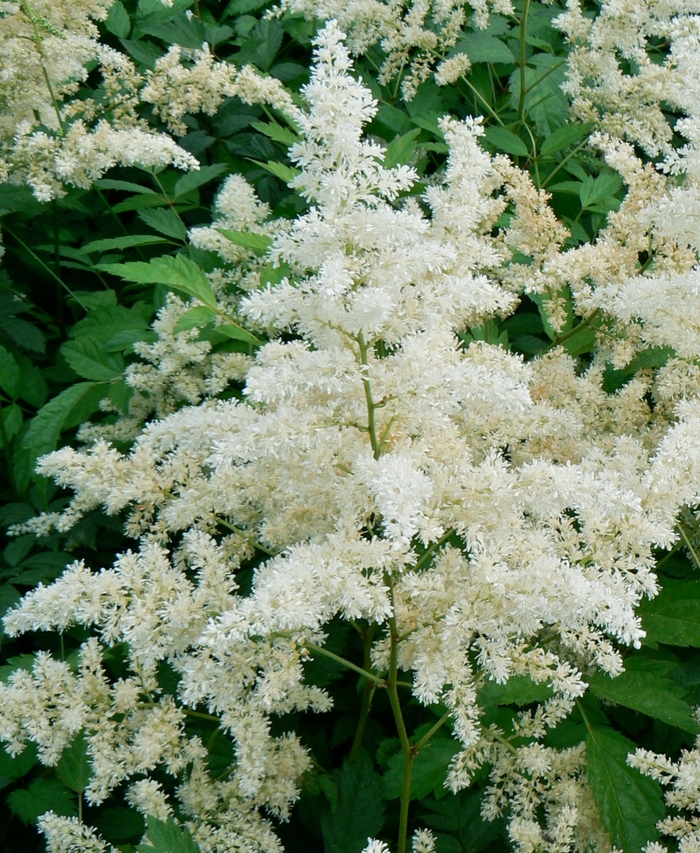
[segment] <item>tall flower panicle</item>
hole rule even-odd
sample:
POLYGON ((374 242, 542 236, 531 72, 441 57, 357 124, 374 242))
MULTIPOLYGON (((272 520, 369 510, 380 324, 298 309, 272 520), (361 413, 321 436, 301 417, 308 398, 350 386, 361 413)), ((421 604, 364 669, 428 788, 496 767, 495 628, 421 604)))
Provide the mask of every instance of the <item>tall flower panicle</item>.
MULTIPOLYGON (((302 138, 289 152, 300 171, 293 182, 309 208, 284 226, 265 222, 266 211, 237 180, 223 187, 216 215, 273 239, 266 260, 287 272, 280 282, 253 285, 254 261, 226 252, 242 285, 235 309, 273 337, 247 363, 220 367, 245 377, 243 399, 202 399, 214 364, 189 331, 179 344, 172 320, 184 306, 173 298, 157 321, 160 340, 141 352, 151 366, 132 370, 129 381, 146 392, 151 382, 160 407, 123 454, 99 436, 83 452, 65 448, 42 459, 39 470, 76 494, 65 513, 48 521, 67 527, 95 506, 124 515, 139 546, 96 574, 75 562, 57 582, 29 593, 3 620, 7 633, 89 627, 77 674, 45 655, 0 686, 0 737, 14 754, 33 740, 49 765, 74 732, 84 729, 93 772, 86 797, 99 804, 118 783, 128 786, 128 799, 145 814, 168 815, 168 801, 152 774, 157 766, 176 778, 179 809, 205 853, 279 849, 264 812, 284 819, 299 793, 298 782, 311 760, 296 734, 274 734, 272 716, 330 708, 330 695, 304 678, 309 656, 323 649, 331 619, 366 620, 375 632, 366 657, 374 680, 395 691, 399 670, 418 704, 445 706, 457 749, 446 782, 455 791, 468 786, 481 765, 490 764, 486 816, 507 814, 515 850, 566 853, 606 839, 591 800, 582 748, 555 749, 542 742, 584 692, 591 666, 614 676, 624 668, 620 646, 639 644, 644 635, 635 607, 656 592, 653 549, 673 544, 679 509, 700 501, 700 408, 695 397, 671 410, 649 406, 650 375, 644 373, 613 394, 606 392, 601 364, 580 365, 559 346, 529 361, 483 339, 466 346, 459 332, 514 313, 523 292, 548 296, 554 317, 558 289, 568 283, 580 305, 596 304, 598 284, 618 288, 605 307, 612 337, 639 334, 650 344, 668 340, 682 358, 696 331, 691 321, 673 330, 651 295, 634 314, 625 287, 643 288, 648 278, 630 275, 614 253, 643 229, 634 216, 656 183, 620 146, 606 146, 631 186, 628 201, 594 246, 565 251, 563 228, 542 236, 542 225, 553 222, 546 195, 508 161, 483 152, 480 121, 441 120, 449 151, 446 169, 419 201, 410 194, 417 176, 410 167, 386 167, 383 148, 364 135, 377 103, 356 78, 340 26, 332 21, 320 32, 304 110, 289 107, 302 138), (548 699, 515 717, 517 748, 483 720, 479 691, 517 676, 548 687, 548 699), (235 752, 229 775, 211 778, 201 741, 188 735, 183 718, 197 708, 217 717, 235 752), (112 685, 104 673, 104 651, 118 642, 127 648, 127 675, 112 685), (179 677, 176 696, 159 691, 159 665, 165 660, 179 677), (248 591, 239 586, 240 564, 262 554, 248 591), (188 388, 167 366, 191 365, 196 377, 188 388), (238 212, 229 204, 232 185, 244 200, 238 212), (498 231, 496 222, 510 204, 510 226, 498 231), (533 263, 515 260, 525 248, 533 263), (48 690, 44 672, 56 672, 48 690)), ((97 851, 101 842, 69 820, 47 816, 42 825, 53 851, 62 835, 97 851)), ((210 230, 195 229, 192 241, 215 248, 210 230)), ((431 835, 418 833, 413 849, 431 851, 431 835)), ((212 277, 222 301, 229 300, 219 274, 212 277)))

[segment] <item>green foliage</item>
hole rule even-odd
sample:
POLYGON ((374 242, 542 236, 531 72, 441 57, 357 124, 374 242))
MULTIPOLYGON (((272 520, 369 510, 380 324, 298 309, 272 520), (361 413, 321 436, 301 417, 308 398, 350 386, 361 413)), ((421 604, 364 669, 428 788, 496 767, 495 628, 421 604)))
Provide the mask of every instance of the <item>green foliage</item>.
POLYGON ((27 789, 17 789, 11 792, 7 798, 7 803, 12 812, 25 823, 36 823, 37 819, 45 812, 51 810, 60 815, 72 816, 77 814, 77 807, 75 798, 69 789, 56 779, 39 777, 33 780, 27 789))
MULTIPOLYGON (((433 738, 418 754, 414 760, 411 785, 411 799, 424 800, 431 792, 438 798, 445 794, 444 784, 449 766, 456 753, 461 749, 459 743, 447 736, 440 734, 433 738)), ((403 773, 403 755, 398 751, 389 761, 383 780, 386 799, 397 799, 401 796, 403 773)), ((429 722, 416 731, 415 740, 419 740, 430 728, 429 722)))
POLYGON ((361 751, 354 762, 346 761, 341 769, 334 772, 332 782, 331 809, 325 813, 321 819, 321 825, 326 853, 361 853, 369 837, 378 834, 383 824, 384 810, 381 779, 374 769, 372 760, 365 751, 361 751))
POLYGON ((659 785, 627 765, 627 756, 635 747, 634 743, 611 728, 591 725, 586 736, 588 776, 604 824, 614 845, 626 853, 636 853, 648 842, 659 837, 655 825, 665 813, 659 785))
POLYGON ((134 262, 123 264, 100 264, 99 269, 121 277, 126 280, 140 284, 160 284, 198 299, 213 310, 217 310, 217 300, 210 283, 202 270, 193 262, 181 254, 175 257, 167 255, 153 260, 148 263, 134 262))
POLYGON ((664 643, 675 646, 685 646, 700 647, 700 582, 692 579, 682 581, 665 579, 663 583, 663 588, 656 598, 644 601, 640 607, 647 643, 664 643))
POLYGON ((149 816, 146 822, 147 831, 146 838, 149 843, 140 844, 135 848, 140 853, 200 853, 200 848, 194 841, 188 829, 177 824, 172 817, 165 822, 149 816))

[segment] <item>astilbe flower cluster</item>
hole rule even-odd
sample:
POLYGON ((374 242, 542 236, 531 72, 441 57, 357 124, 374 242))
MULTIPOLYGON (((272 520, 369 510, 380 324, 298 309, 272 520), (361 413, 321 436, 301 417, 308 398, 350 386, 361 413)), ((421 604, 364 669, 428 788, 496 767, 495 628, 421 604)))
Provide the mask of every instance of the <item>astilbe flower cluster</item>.
MULTIPOLYGON (((127 378, 138 389, 154 388, 157 418, 137 427, 151 412, 143 402, 124 430, 134 438, 132 451, 122 454, 96 433, 81 453, 68 447, 42 459, 39 469, 76 494, 64 517, 38 521, 66 526, 94 507, 127 514, 127 530, 140 544, 97 574, 76 562, 52 586, 39 586, 4 618, 7 633, 87 626, 95 635, 82 646, 77 671, 45 654, 0 686, 0 737, 14 755, 32 740, 49 766, 78 732, 85 730, 93 772, 85 797, 97 805, 118 785, 127 784, 129 802, 143 813, 166 818, 174 805, 150 774, 158 766, 174 776, 191 767, 175 791, 180 809, 204 852, 281 849, 264 811, 285 818, 310 758, 296 734, 271 735, 271 715, 328 709, 329 695, 304 681, 304 661, 324 644, 330 619, 365 620, 377 626, 370 659, 375 672, 411 679, 413 696, 424 705, 444 703, 459 747, 446 782, 454 792, 467 786, 482 763, 492 768, 483 810, 490 818, 507 812, 512 843, 519 851, 609 850, 589 789, 581 748, 557 750, 541 742, 587 688, 582 673, 592 665, 613 676, 623 670, 619 645, 638 645, 643 635, 634 607, 656 591, 652 549, 673 544, 677 512, 700 501, 700 405, 698 401, 695 244, 672 227, 674 205, 696 185, 693 135, 676 165, 686 177, 682 190, 654 166, 644 166, 627 143, 609 134, 595 141, 629 186, 627 197, 594 244, 564 250, 565 232, 525 173, 481 150, 479 121, 441 120, 450 155, 445 171, 420 198, 410 193, 418 176, 409 166, 385 167, 382 148, 362 135, 377 107, 365 85, 355 79, 339 26, 332 22, 319 34, 312 78, 303 93, 308 108, 292 112, 302 139, 289 153, 301 171, 293 183, 310 209, 287 224, 265 223, 266 212, 249 193, 239 220, 221 192, 219 218, 274 238, 266 261, 286 264, 291 273, 278 284, 256 285, 253 256, 223 248, 217 231, 194 229, 195 245, 218 244, 231 268, 212 276, 223 304, 231 308, 225 280, 232 275, 242 293, 234 309, 251 325, 273 334, 252 358, 220 369, 245 380, 245 400, 216 400, 215 364, 205 351, 183 356, 195 333, 172 331, 183 304, 172 298, 155 324, 161 341, 142 350, 147 363, 127 378), (579 317, 600 316, 598 354, 583 372, 561 346, 528 361, 486 341, 463 345, 459 331, 514 312, 522 292, 543 294, 556 327, 562 287, 570 287, 579 317), (497 727, 482 725, 477 693, 484 684, 522 674, 551 687, 552 698, 515 718, 526 745, 515 748, 497 727), (210 777, 203 744, 184 730, 185 711, 198 708, 216 716, 234 746, 235 763, 225 779, 210 777), (663 370, 641 372, 613 395, 602 389, 605 361, 624 365, 648 343, 674 347, 676 355, 663 370), (111 684, 102 665, 106 649, 126 643, 129 673, 111 684), (256 550, 269 556, 257 568, 249 595, 237 588, 236 569, 256 550), (160 691, 157 671, 164 660, 181 676, 176 697, 160 691), (638 246, 651 244, 658 262, 642 275, 637 271, 638 246), (176 374, 189 364, 195 375, 188 390, 176 374), (496 233, 493 225, 507 207, 511 224, 496 233), (529 254, 528 264, 515 261, 515 250, 529 254)), ((51 850, 108 848, 76 821, 48 814, 41 824, 51 850)), ((431 835, 417 833, 415 850, 432 850, 431 835)), ((700 110, 687 102, 689 125, 700 110)))
POLYGON ((227 62, 214 61, 205 44, 185 59, 179 47, 172 47, 153 69, 142 75, 128 56, 100 42, 96 21, 105 20, 113 0, 24 0, 0 2, 0 49, 4 58, 0 78, 0 181, 28 185, 40 202, 65 196, 67 187, 88 188, 114 165, 156 168, 172 165, 184 170, 200 168, 197 159, 166 133, 156 131, 140 113, 141 104, 148 104, 174 134, 183 135, 188 131, 182 121, 184 114, 202 111, 212 114, 226 97, 238 95, 248 102, 268 102, 274 105, 291 105, 291 99, 277 79, 265 78, 250 67, 239 69, 227 62), (88 97, 81 89, 87 81, 89 64, 97 64, 102 82, 88 97))
POLYGON ((372 46, 379 44, 385 56, 379 75, 380 82, 386 83, 402 72, 401 91, 406 99, 413 99, 419 86, 433 74, 440 85, 453 82, 470 68, 469 57, 462 51, 449 55, 469 22, 481 30, 488 25, 490 13, 513 14, 514 10, 511 0, 434 0, 410 0, 406 2, 375 0, 282 0, 271 14, 279 14, 285 11, 303 15, 309 19, 335 19, 347 34, 349 48, 353 54, 364 54, 372 46))

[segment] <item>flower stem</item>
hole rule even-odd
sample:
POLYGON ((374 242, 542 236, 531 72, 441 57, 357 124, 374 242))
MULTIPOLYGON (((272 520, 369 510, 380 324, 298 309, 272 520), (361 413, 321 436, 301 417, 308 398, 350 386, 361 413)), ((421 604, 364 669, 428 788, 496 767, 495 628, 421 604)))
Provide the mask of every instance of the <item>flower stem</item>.
MULTIPOLYGON (((353 742, 349 755, 349 761, 353 762, 357 759, 361 746, 374 695, 377 685, 369 680, 365 680, 363 687, 359 717, 353 742)), ((373 622, 363 634, 364 653, 363 668, 368 672, 371 668, 371 654, 372 642, 378 626, 373 622)))
POLYGON ((397 853, 405 853, 407 840, 408 814, 411 795, 411 788, 413 765, 415 754, 407 733, 401 707, 398 691, 397 677, 398 673, 398 654, 399 636, 395 616, 391 616, 389 622, 391 647, 390 652, 390 664, 387 688, 390 703, 400 741, 403 758, 403 774, 400 807, 399 830, 397 845, 397 853))
POLYGON ((315 653, 323 655, 337 662, 382 687, 386 687, 387 683, 385 680, 373 673, 360 667, 328 650, 313 643, 304 643, 305 648, 315 653))
POLYGON ((690 539, 682 525, 680 522, 677 526, 680 534, 686 546, 690 552, 695 562, 697 567, 700 568, 700 558, 695 549, 690 539))
MULTIPOLYGON (((362 379, 365 394, 368 418, 368 424, 367 428, 373 452, 374 458, 378 459, 381 454, 382 444, 377 437, 376 428, 375 411, 377 407, 373 400, 371 384, 366 375, 362 379)), ((368 356, 368 348, 361 331, 356 338, 359 346, 361 364, 366 367, 369 365, 368 356)))
POLYGON ((421 749, 425 747, 434 735, 448 720, 450 716, 450 712, 446 712, 424 736, 417 742, 413 746, 412 750, 415 756, 419 753, 421 749))
POLYGON ((522 121, 527 93, 526 80, 526 64, 527 60, 526 45, 526 40, 527 20, 529 12, 530 0, 523 0, 523 7, 520 22, 520 33, 519 37, 520 47, 520 57, 519 61, 520 71, 520 89, 518 106, 517 111, 517 120, 522 121))

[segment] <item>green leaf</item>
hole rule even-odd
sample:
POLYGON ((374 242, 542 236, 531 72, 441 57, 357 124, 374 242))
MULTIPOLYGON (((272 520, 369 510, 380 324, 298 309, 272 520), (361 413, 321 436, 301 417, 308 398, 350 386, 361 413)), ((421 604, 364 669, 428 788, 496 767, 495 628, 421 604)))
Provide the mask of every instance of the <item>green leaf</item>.
POLYGON ((88 746, 84 731, 81 731, 73 743, 65 749, 57 766, 57 772, 62 782, 73 791, 80 793, 84 792, 92 775, 92 770, 88 754, 88 746))
POLYGON ((479 62, 510 64, 515 62, 514 56, 503 41, 493 36, 482 33, 474 32, 461 37, 456 47, 459 53, 466 53, 472 63, 479 62))
POLYGON ((690 733, 696 734, 700 733, 700 727, 695 720, 692 707, 684 700, 685 690, 675 682, 651 672, 627 670, 613 679, 600 672, 596 673, 590 681, 590 689, 597 697, 640 712, 690 733))
POLYGON ((176 199, 213 180, 228 170, 228 166, 223 163, 220 163, 202 167, 198 170, 188 172, 178 179, 173 190, 173 198, 176 199))
POLYGON ((28 653, 12 657, 7 659, 7 665, 0 667, 0 682, 7 682, 14 672, 21 669, 30 672, 34 669, 35 658, 34 654, 28 653))
POLYGON ((120 180, 108 179, 100 179, 94 183, 98 188, 105 189, 112 189, 135 192, 143 194, 156 195, 155 190, 135 183, 120 180))
POLYGON ((18 567, 21 573, 17 575, 15 582, 26 585, 34 585, 40 582, 51 582, 61 575, 72 558, 70 554, 60 551, 50 551, 35 554, 23 560, 18 567))
POLYGON ((105 353, 129 352, 133 352, 133 344, 142 341, 152 343, 158 340, 158 334, 150 330, 136 329, 123 329, 115 334, 112 338, 103 345, 105 353))
POLYGON ((529 152, 524 142, 512 132, 505 128, 497 127, 490 127, 485 132, 485 139, 500 151, 516 156, 521 156, 525 157, 529 156, 529 152))
POLYGON ((94 412, 98 411, 100 402, 108 395, 109 387, 106 383, 100 382, 96 382, 85 394, 80 396, 68 413, 63 425, 64 430, 80 425, 87 421, 94 412))
POLYGON ((291 276, 292 272, 291 268, 286 262, 279 262, 276 264, 271 263, 260 266, 260 278, 261 284, 276 284, 280 282, 286 277, 291 276))
POLYGON ((124 369, 124 362, 120 355, 106 352, 95 338, 85 336, 65 343, 61 346, 61 352, 71 368, 83 378, 98 381, 107 381, 121 376, 124 369))
POLYGON ((0 388, 14 401, 20 394, 20 368, 12 354, 0 345, 0 388))
POLYGON ((597 340, 595 326, 579 324, 573 331, 570 337, 565 340, 562 345, 571 356, 576 357, 594 349, 597 340))
POLYGON ((252 62, 262 71, 269 71, 281 46, 284 33, 281 23, 277 20, 264 19, 257 22, 249 33, 239 54, 234 56, 234 60, 239 67, 252 62))
POLYGON ((75 816, 77 812, 75 795, 57 779, 40 777, 32 781, 28 788, 12 791, 7 798, 7 803, 12 811, 26 824, 35 824, 39 816, 48 811, 54 811, 57 815, 68 816, 75 816))
POLYGON ((206 306, 197 306, 190 309, 181 316, 174 327, 175 334, 182 331, 189 330, 193 328, 200 328, 210 323, 217 316, 216 312, 206 306))
POLYGON ((5 436, 10 442, 21 428, 24 420, 22 410, 20 406, 15 403, 0 410, 0 414, 5 436))
POLYGON ((288 147, 300 141, 300 137, 290 129, 273 122, 266 123, 255 121, 250 125, 260 132, 288 147))
POLYGON ((211 24, 205 27, 205 39, 210 45, 215 46, 227 41, 235 33, 234 29, 226 25, 211 24))
POLYGON ((421 814, 421 823, 431 828, 448 833, 448 836, 438 835, 438 850, 442 852, 454 849, 455 853, 477 853, 482 850, 503 850, 500 845, 488 846, 496 842, 503 829, 503 820, 486 821, 481 816, 482 793, 478 791, 463 791, 456 795, 447 795, 439 800, 428 800, 420 805, 430 810, 421 814), (447 837, 455 842, 454 848, 446 848, 440 843, 447 837))
POLYGON ((218 228, 216 230, 232 242, 238 245, 255 250, 258 254, 265 254, 272 245, 273 241, 269 236, 248 232, 244 232, 233 230, 218 228))
POLYGON ((322 816, 321 821, 325 853, 361 853, 367 843, 368 837, 377 835, 383 824, 384 814, 381 779, 374 769, 371 759, 365 751, 361 750, 355 762, 346 761, 341 770, 334 772, 338 782, 338 804, 335 810, 322 816))
POLYGON ((204 27, 197 17, 188 18, 183 15, 160 23, 150 24, 140 23, 139 27, 144 32, 157 38, 168 44, 176 44, 189 49, 201 49, 204 38, 204 27))
POLYGON ((160 233, 178 240, 185 242, 187 238, 187 229, 181 218, 172 207, 143 210, 138 213, 139 218, 147 225, 160 233))
POLYGON ((127 330, 145 332, 149 329, 145 319, 134 308, 130 309, 117 305, 108 305, 96 308, 69 330, 70 337, 77 338, 89 337, 104 346, 122 332, 127 330))
POLYGON ((224 17, 239 16, 249 12, 258 10, 268 2, 268 0, 231 0, 225 11, 224 17))
POLYGON ((66 389, 43 406, 32 420, 22 443, 29 453, 32 463, 39 457, 54 450, 63 428, 69 416, 79 402, 97 386, 95 382, 81 382, 66 389))
POLYGON ((274 175, 284 182, 285 184, 289 184, 292 180, 300 174, 300 170, 294 168, 282 163, 270 160, 266 163, 255 159, 250 158, 252 162, 274 175))
POLYGON ((21 373, 19 397, 34 406, 38 408, 46 402, 48 395, 48 387, 41 370, 27 358, 20 356, 19 361, 21 373))
POLYGON ((131 27, 129 16, 125 8, 120 0, 116 0, 110 7, 108 16, 104 23, 105 28, 110 32, 120 38, 128 38, 131 27))
POLYGON ((0 329, 18 346, 25 350, 35 352, 44 353, 46 348, 45 338, 41 331, 33 325, 25 320, 14 316, 3 316, 0 309, 0 329))
POLYGON ((142 262, 130 262, 122 264, 101 264, 96 267, 126 280, 142 284, 162 284, 196 298, 215 311, 219 308, 216 297, 203 270, 183 254, 175 257, 166 255, 152 260, 148 263, 142 262))
POLYGON ((620 190, 623 185, 622 179, 620 175, 611 171, 606 173, 603 173, 594 179, 589 177, 579 185, 579 195, 582 207, 587 210, 601 202, 619 201, 613 198, 614 194, 620 190))
POLYGON ((521 706, 536 702, 544 702, 552 696, 551 687, 544 683, 535 683, 526 675, 512 676, 505 684, 500 684, 494 681, 487 681, 478 693, 478 703, 483 707, 514 704, 521 706))
POLYGON ((35 745, 30 742, 22 752, 13 757, 8 754, 4 747, 0 745, 0 775, 7 776, 17 779, 27 774, 31 768, 37 764, 38 760, 35 745))
POLYGON ((691 580, 678 581, 664 578, 662 590, 656 598, 643 601, 639 607, 639 613, 642 619, 642 626, 646 632, 646 639, 653 642, 679 646, 700 647, 700 582, 691 580))
POLYGON ((421 132, 421 128, 414 128, 406 133, 396 137, 387 145, 384 157, 384 164, 385 168, 392 168, 400 164, 404 164, 409 162, 416 147, 416 141, 421 132))
POLYGON ((665 810, 660 787, 657 782, 644 776, 639 771, 627 765, 627 755, 635 750, 635 744, 612 729, 588 724, 587 755, 588 777, 604 825, 613 844, 626 853, 637 853, 650 841, 659 838, 656 823, 664 816, 665 810))
MULTIPOLYGON (((439 791, 443 789, 449 766, 454 756, 461 748, 458 742, 446 736, 436 735, 418 754, 414 760, 411 784, 411 799, 423 799, 435 790, 439 791)), ((399 752, 388 761, 388 768, 383 778, 385 796, 389 799, 400 798, 403 780, 403 754, 399 752)), ((421 730, 417 730, 416 739, 420 736, 421 730)), ((429 723, 425 728, 431 728, 429 723)))
MULTIPOLYGON (((525 112, 534 122, 539 134, 546 137, 566 123, 569 117, 569 103, 561 88, 566 78, 566 64, 561 57, 543 53, 532 55, 525 69, 525 80, 526 94, 524 100, 525 112)), ((512 108, 517 110, 519 104, 521 88, 521 69, 516 69, 511 76, 509 82, 512 108)))
POLYGON ((115 845, 128 840, 137 840, 141 838, 145 829, 145 824, 141 815, 133 809, 123 808, 99 808, 91 818, 91 822, 105 839, 115 845))
POLYGON ((111 209, 113 213, 119 213, 150 208, 163 207, 168 204, 168 200, 162 195, 148 195, 144 194, 130 197, 119 203, 112 205, 111 209))
POLYGON ((595 126, 595 123, 589 122, 580 124, 566 124, 554 131, 543 143, 540 149, 541 156, 548 156, 566 148, 588 135, 595 126))
POLYGON ((163 238, 155 235, 133 235, 114 238, 109 238, 93 241, 80 248, 84 254, 90 254, 96 252, 105 252, 113 250, 119 250, 143 245, 158 244, 166 242, 163 238))
POLYGON ((231 0, 225 11, 224 17, 239 16, 249 12, 258 10, 268 2, 268 0, 231 0))
POLYGON ((227 323, 216 327, 216 331, 231 339, 244 341, 254 345, 260 345, 262 341, 239 325, 230 323, 227 323))
MULTIPOLYGON (((117 306, 117 296, 114 290, 108 289, 97 291, 74 291, 71 295, 71 300, 75 297, 76 304, 80 300, 80 305, 85 307, 89 312, 99 308, 110 307, 117 306)), ((73 332, 71 328, 69 335, 73 332)))
POLYGON ((200 849, 193 839, 187 827, 179 826, 171 816, 165 823, 149 815, 146 820, 147 828, 147 833, 146 837, 149 843, 137 845, 136 850, 140 853, 200 853, 200 849))

